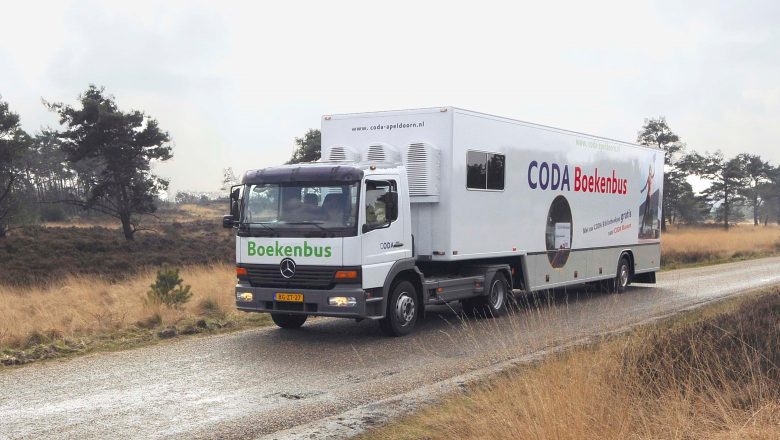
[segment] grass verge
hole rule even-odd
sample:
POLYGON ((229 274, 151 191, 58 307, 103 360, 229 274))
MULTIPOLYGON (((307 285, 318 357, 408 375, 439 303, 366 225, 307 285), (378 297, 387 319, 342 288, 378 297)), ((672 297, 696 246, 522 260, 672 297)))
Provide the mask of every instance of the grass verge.
POLYGON ((149 303, 146 294, 155 276, 155 271, 146 271, 133 278, 118 282, 93 276, 71 275, 56 283, 34 288, 18 286, 0 286, 0 365, 17 365, 48 359, 99 351, 124 349, 148 344, 178 336, 221 332, 270 324, 270 316, 263 314, 248 314, 235 310, 232 288, 235 281, 233 265, 217 264, 215 265, 188 267, 180 272, 185 283, 193 286, 193 296, 185 306, 177 309, 149 303))
POLYGON ((611 337, 600 343, 551 356, 539 364, 513 369, 467 388, 466 392, 446 398, 439 404, 424 409, 415 415, 365 433, 361 439, 463 439, 480 438, 503 439, 649 439, 664 438, 687 439, 780 439, 780 288, 755 296, 731 300, 636 330, 627 335, 611 337))

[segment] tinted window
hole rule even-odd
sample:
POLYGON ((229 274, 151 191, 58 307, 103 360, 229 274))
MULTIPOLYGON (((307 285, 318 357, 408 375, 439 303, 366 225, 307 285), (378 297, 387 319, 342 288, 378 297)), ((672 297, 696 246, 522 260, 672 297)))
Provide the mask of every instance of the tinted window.
POLYGON ((476 189, 503 190, 505 179, 505 156, 501 154, 489 153, 473 151, 467 151, 467 188, 472 189, 476 189))
POLYGON ((467 188, 476 189, 486 189, 487 175, 487 154, 482 152, 468 151, 467 154, 467 188))
POLYGON ((490 153, 488 156, 487 179, 487 189, 498 190, 504 190, 505 166, 505 156, 500 154, 494 154, 490 153))

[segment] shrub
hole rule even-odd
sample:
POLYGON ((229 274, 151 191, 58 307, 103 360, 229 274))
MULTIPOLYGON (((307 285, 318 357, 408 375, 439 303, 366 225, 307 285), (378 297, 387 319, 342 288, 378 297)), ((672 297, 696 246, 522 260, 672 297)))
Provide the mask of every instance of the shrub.
POLYGON ((67 221, 68 217, 63 207, 55 205, 45 205, 40 208, 40 213, 39 213, 41 221, 48 222, 62 222, 67 221))
POLYGON ((204 298, 198 305, 201 314, 206 316, 219 318, 224 317, 224 312, 217 301, 213 298, 204 298))
POLYGON ((163 321, 161 316, 159 313, 155 313, 149 317, 145 319, 139 320, 136 324, 138 327, 146 329, 152 329, 157 327, 161 325, 163 321))
POLYGON ((185 304, 192 296, 190 285, 183 285, 183 280, 179 275, 179 269, 175 269, 167 266, 164 266, 157 271, 157 276, 155 282, 151 285, 151 289, 147 293, 149 301, 155 304, 163 304, 170 308, 179 308, 185 304))

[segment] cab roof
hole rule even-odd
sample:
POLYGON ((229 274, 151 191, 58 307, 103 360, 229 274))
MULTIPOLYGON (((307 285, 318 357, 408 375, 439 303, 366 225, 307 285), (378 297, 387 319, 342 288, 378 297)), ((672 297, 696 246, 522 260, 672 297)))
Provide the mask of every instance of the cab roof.
POLYGON ((242 178, 242 184, 265 184, 299 182, 354 182, 362 180, 364 173, 362 167, 347 164, 327 163, 319 163, 287 165, 247 171, 242 178))

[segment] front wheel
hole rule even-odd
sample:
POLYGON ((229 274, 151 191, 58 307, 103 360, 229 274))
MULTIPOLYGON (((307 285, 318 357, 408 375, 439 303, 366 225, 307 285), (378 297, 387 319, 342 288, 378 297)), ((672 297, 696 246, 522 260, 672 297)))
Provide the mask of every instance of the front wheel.
POLYGON ((282 328, 289 329, 299 328, 304 324, 308 317, 308 315, 297 315, 277 313, 271 313, 272 319, 276 325, 282 328))
POLYGON ((412 283, 404 280, 394 284, 390 292, 387 310, 384 318, 379 321, 380 328, 385 335, 390 336, 402 336, 412 332, 418 318, 419 306, 418 308, 416 289, 412 283))

